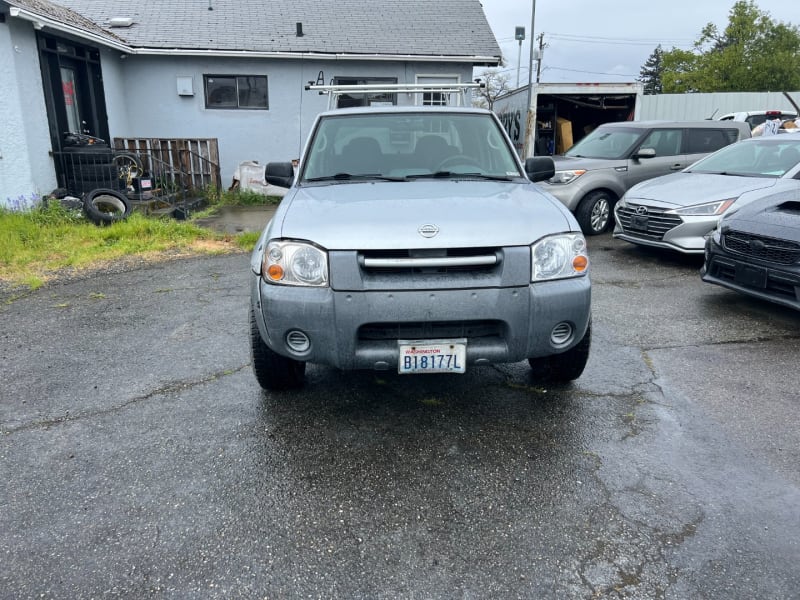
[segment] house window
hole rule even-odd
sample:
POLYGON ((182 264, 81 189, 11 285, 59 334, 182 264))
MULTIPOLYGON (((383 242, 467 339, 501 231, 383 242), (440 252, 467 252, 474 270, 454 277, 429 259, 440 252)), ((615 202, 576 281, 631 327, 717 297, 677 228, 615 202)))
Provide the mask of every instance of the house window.
MULTIPOLYGON (((446 106, 450 105, 457 106, 462 103, 456 92, 443 92, 430 90, 416 96, 415 104, 427 106, 446 106)), ((417 74, 415 83, 424 85, 435 84, 456 85, 461 81, 458 75, 435 75, 417 74)))
POLYGON ((424 92, 422 96, 422 104, 426 106, 447 106, 448 104, 447 94, 440 92, 424 92))
MULTIPOLYGON (((367 92, 365 93, 340 94, 337 103, 337 108, 368 106, 393 105, 397 103, 396 93, 380 92, 367 92)), ((350 85, 357 86, 366 85, 397 84, 397 78, 363 78, 335 77, 332 84, 342 86, 350 85)))
POLYGON ((205 75, 204 80, 206 103, 206 108, 215 109, 268 109, 267 76, 241 75, 205 75))

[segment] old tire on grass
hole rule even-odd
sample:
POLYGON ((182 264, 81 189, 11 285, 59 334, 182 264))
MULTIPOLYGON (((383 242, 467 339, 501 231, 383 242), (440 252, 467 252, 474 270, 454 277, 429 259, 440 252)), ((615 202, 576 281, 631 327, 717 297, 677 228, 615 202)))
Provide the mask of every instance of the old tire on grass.
POLYGON ((578 378, 583 372, 588 360, 591 343, 591 324, 590 322, 585 334, 581 341, 569 350, 559 354, 528 359, 534 379, 559 383, 565 383, 578 378))
POLYGON ((301 388, 303 386, 306 363, 288 358, 278 354, 268 347, 261 337, 252 307, 250 313, 250 336, 252 365, 255 376, 259 384, 264 390, 279 391, 301 388))
POLYGON ((118 191, 107 188, 98 188, 89 192, 84 196, 83 203, 83 209, 85 214, 89 220, 98 225, 107 225, 117 221, 123 220, 129 216, 131 211, 131 204, 126 196, 118 191))

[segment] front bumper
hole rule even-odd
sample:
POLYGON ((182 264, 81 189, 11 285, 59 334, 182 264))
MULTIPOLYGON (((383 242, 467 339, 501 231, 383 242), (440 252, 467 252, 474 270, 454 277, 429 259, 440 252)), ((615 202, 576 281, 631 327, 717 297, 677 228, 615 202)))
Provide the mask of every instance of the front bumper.
POLYGON ((711 239, 707 242, 706 259, 700 275, 703 281, 721 286, 747 295, 795 309, 800 311, 800 269, 795 268, 791 270, 776 268, 765 263, 747 260, 728 252, 711 239))
POLYGON ((715 228, 720 216, 679 216, 667 213, 663 208, 633 203, 623 203, 615 206, 615 226, 613 232, 614 238, 636 244, 673 250, 686 254, 700 254, 704 252, 706 237, 715 228), (648 208, 646 225, 635 226, 636 209, 642 206, 648 208))
POLYGON ((335 291, 329 288, 284 287, 266 284, 258 277, 253 277, 251 298, 262 339, 274 352, 298 360, 329 365, 342 369, 396 369, 399 355, 397 339, 436 339, 462 337, 467 339, 467 365, 517 362, 527 358, 551 355, 568 350, 583 338, 589 321, 591 296, 590 280, 587 276, 513 287, 400 291, 335 291), (285 342, 287 334, 296 330, 304 332, 311 341, 310 349, 302 353, 294 353, 285 342), (572 337, 555 345, 550 335, 556 325, 568 323, 573 329, 572 337))

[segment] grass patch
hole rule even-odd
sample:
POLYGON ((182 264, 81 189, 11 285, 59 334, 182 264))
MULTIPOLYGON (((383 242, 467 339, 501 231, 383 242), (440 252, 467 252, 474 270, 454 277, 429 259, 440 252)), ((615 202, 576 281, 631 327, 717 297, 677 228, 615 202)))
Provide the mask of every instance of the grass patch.
POLYGON ((101 228, 87 221, 79 211, 68 210, 55 200, 29 211, 23 212, 11 211, 0 208, 0 281, 14 288, 37 289, 54 276, 65 271, 78 272, 101 266, 131 256, 146 259, 185 254, 214 254, 253 249, 258 234, 244 234, 237 236, 220 234, 185 221, 179 221, 169 218, 154 218, 135 213, 125 220, 101 228))

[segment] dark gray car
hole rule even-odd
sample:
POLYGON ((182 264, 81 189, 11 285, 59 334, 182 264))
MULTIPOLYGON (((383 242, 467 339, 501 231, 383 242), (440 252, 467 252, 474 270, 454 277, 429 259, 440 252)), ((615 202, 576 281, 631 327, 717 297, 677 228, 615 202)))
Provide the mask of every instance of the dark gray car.
POLYGON ((614 205, 630 187, 642 181, 681 170, 709 154, 733 142, 750 137, 750 128, 746 123, 731 121, 641 121, 602 124, 561 156, 554 157, 556 172, 554 177, 540 185, 557 198, 574 213, 584 233, 593 236, 604 232, 611 224, 614 205))

